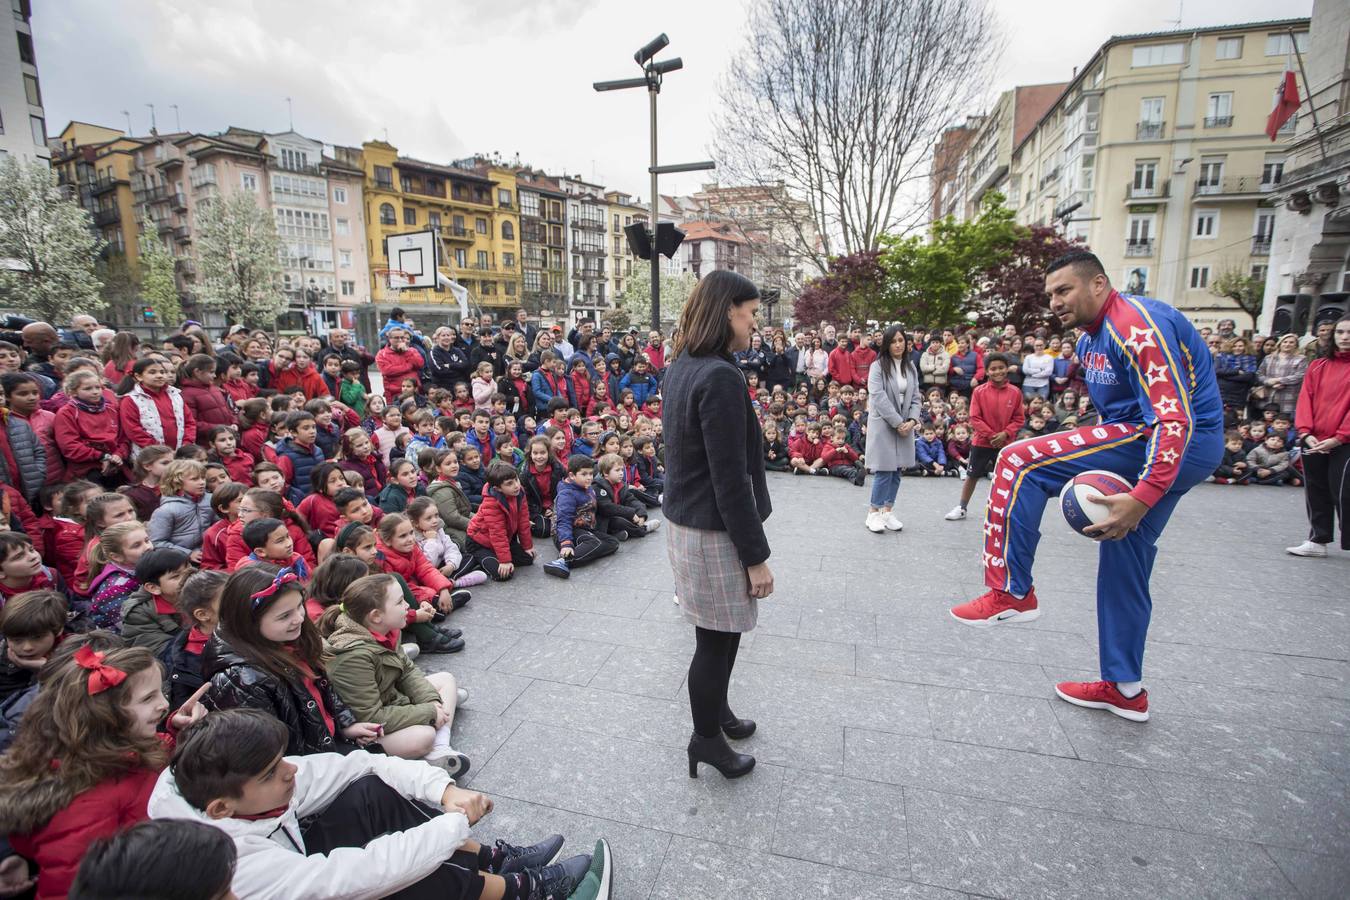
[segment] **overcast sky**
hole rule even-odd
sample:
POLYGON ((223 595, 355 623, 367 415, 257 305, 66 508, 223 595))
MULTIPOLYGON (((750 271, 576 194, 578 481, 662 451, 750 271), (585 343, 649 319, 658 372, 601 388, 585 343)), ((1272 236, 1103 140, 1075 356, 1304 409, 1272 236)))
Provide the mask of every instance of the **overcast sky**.
MULTIPOLYGON (((614 0, 402 0, 384 5, 354 0, 190 0, 42 0, 34 4, 33 25, 49 131, 54 136, 71 119, 125 128, 128 111, 135 134, 148 132, 153 102, 160 130, 218 131, 233 125, 268 131, 288 129, 287 96, 293 98, 295 130, 328 143, 356 145, 385 135, 404 154, 441 162, 477 152, 500 153, 549 170, 576 174, 646 198, 649 194, 646 94, 637 90, 595 94, 591 81, 637 76, 632 52, 663 30, 686 68, 668 77, 659 100, 662 163, 707 159, 717 81, 742 40, 746 0, 691 0, 667 5, 614 0)), ((994 88, 1067 80, 1108 36, 1177 28, 1178 0, 995 0, 1006 44, 994 88)), ((1313 0, 1187 0, 1180 24, 1182 28, 1309 15, 1313 0)), ((703 175, 663 177, 662 193, 696 190, 703 175)))

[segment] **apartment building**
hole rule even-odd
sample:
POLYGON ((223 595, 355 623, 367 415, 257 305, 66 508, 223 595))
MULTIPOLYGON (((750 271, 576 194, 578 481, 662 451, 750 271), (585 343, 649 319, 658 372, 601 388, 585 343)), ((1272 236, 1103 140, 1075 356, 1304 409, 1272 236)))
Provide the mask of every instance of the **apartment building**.
POLYGON ((567 269, 567 195, 562 192, 556 180, 525 166, 515 172, 520 209, 522 280, 521 304, 532 317, 549 317, 561 314, 566 309, 570 291, 567 269))
POLYGON ((31 0, 12 0, 12 16, 5 19, 5 28, 0 30, 0 156, 11 155, 21 160, 48 160, 52 157, 48 145, 45 114, 30 21, 31 13, 31 0))
POLYGON ((720 222, 694 221, 684 223, 679 226, 686 236, 677 251, 674 261, 680 274, 692 274, 696 279, 716 269, 737 272, 751 278, 753 272, 754 258, 750 242, 740 230, 731 224, 720 222))
POLYGON ((604 310, 612 307, 612 296, 609 292, 606 239, 609 205, 601 185, 586 182, 577 177, 563 176, 557 180, 567 198, 568 250, 572 291, 569 307, 571 321, 602 317, 604 310))
POLYGON ((650 214, 631 195, 618 191, 609 191, 604 194, 608 204, 607 218, 608 226, 607 244, 610 252, 609 271, 609 290, 611 298, 617 298, 623 291, 628 278, 632 276, 635 267, 650 263, 634 256, 629 247, 624 229, 636 222, 647 224, 650 214))

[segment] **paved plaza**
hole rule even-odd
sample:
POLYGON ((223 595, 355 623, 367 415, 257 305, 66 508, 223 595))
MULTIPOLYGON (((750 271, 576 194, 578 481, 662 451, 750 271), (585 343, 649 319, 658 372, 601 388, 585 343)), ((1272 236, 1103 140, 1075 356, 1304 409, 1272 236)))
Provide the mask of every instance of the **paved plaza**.
POLYGON ((696 781, 688 778, 684 749, 691 731, 684 680, 693 641, 674 604, 663 533, 625 544, 618 554, 559 583, 534 566, 506 585, 485 585, 455 618, 469 645, 462 654, 423 659, 429 669, 449 668, 473 694, 455 724, 455 745, 475 760, 468 785, 492 795, 497 809, 475 829, 482 839, 534 840, 558 830, 578 852, 605 835, 616 853, 617 897, 632 900, 954 897, 962 893, 1001 897, 1344 897, 1350 869, 1350 554, 1303 561, 1283 553, 1306 535, 1302 491, 1286 488, 1200 486, 1182 502, 1165 535, 1153 581, 1155 609, 1145 668, 1153 719, 1141 725, 1062 703, 1051 692, 1056 680, 1096 678, 1095 548, 1048 509, 1036 576, 1044 615, 1036 622, 978 631, 951 620, 946 607, 981 592, 981 521, 944 522, 959 487, 955 479, 906 479, 899 495, 903 534, 872 535, 862 528, 867 493, 841 480, 769 475, 775 512, 767 524, 777 589, 743 643, 730 697, 736 713, 758 720, 759 732, 741 745, 759 760, 750 776, 730 783, 705 765, 696 781))

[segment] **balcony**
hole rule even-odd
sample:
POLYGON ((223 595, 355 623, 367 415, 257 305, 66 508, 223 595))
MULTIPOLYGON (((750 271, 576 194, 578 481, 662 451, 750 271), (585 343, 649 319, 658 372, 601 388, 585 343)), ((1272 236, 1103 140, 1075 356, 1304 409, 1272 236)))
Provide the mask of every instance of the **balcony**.
POLYGON ((152 203, 167 202, 169 199, 169 188, 164 185, 154 185, 144 188, 141 194, 141 201, 147 203, 152 203))
POLYGON ((188 243, 191 239, 191 233, 188 225, 178 225, 173 228, 173 235, 175 240, 179 243, 188 243))
POLYGON ((572 220, 572 227, 580 229, 598 231, 602 232, 606 230, 603 216, 595 217, 582 215, 572 220))
POLYGON ((1170 195, 1170 179, 1154 180, 1151 184, 1142 185, 1131 182, 1127 183, 1125 198, 1126 204, 1141 203, 1152 203, 1165 202, 1170 195))
POLYGON ((473 243, 476 234, 471 230, 462 226, 448 225, 443 225, 440 229, 440 233, 443 240, 473 243))
POLYGON ((191 277, 195 277, 197 273, 196 261, 192 257, 183 256, 175 259, 175 268, 177 272, 185 276, 191 277))
POLYGON ((209 186, 215 186, 217 183, 217 177, 214 168, 199 167, 193 171, 190 180, 192 187, 197 188, 209 186))
POLYGON ((1126 243, 1125 254, 1126 257, 1153 257, 1155 240, 1148 237, 1148 239, 1127 239, 1126 243))
POLYGON ((455 202, 488 208, 493 208, 492 198, 487 194, 482 192, 472 192, 458 188, 452 189, 451 199, 455 202))
POLYGON ((105 209, 98 209, 93 214, 93 220, 95 225, 99 227, 103 227, 120 222, 120 210, 116 207, 105 209))
POLYGON ((181 192, 174 192, 170 197, 171 208, 178 212, 187 212, 187 204, 185 195, 181 192))
POLYGON ((605 270, 601 267, 588 267, 584 266, 575 270, 572 274, 576 277, 586 279, 602 279, 606 277, 605 270))
POLYGON ((103 175, 91 181, 89 186, 91 195, 97 196, 116 189, 119 185, 127 185, 128 181, 124 179, 103 175))
POLYGON ((321 173, 318 164, 301 163, 287 159, 283 157, 278 157, 275 161, 276 168, 283 171, 292 172, 309 175, 317 175, 321 173))
POLYGON ((1138 122, 1136 128, 1136 139, 1141 141, 1150 140, 1161 140, 1165 131, 1165 122, 1161 121, 1146 121, 1144 122, 1138 122))
POLYGON ((1263 184, 1260 176, 1224 176, 1197 181, 1194 190, 1194 196, 1218 199, 1243 199, 1262 196, 1269 188, 1263 184))
POLYGON ((1251 256, 1268 256, 1270 252, 1272 240, 1271 235, 1259 234, 1252 237, 1251 256))
POLYGON ((169 234, 173 231, 174 227, 170 219, 156 220, 152 218, 152 220, 158 232, 163 235, 169 234))
POLYGON ((1233 115, 1225 115, 1221 116, 1207 116, 1204 120, 1204 128, 1208 129, 1215 128, 1227 128, 1232 126, 1233 120, 1233 115))

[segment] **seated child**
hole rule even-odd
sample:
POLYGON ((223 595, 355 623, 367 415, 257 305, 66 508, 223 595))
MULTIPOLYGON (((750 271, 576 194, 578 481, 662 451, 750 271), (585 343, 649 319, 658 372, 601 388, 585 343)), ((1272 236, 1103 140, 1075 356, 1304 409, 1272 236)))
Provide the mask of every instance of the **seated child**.
POLYGON ((226 426, 215 426, 207 432, 206 437, 210 450, 207 456, 213 461, 218 462, 224 466, 231 480, 242 483, 248 483, 251 479, 252 468, 257 461, 250 453, 236 448, 238 442, 235 430, 226 426))
POLYGON ((1284 446, 1284 437, 1272 430, 1265 433, 1263 444, 1252 449, 1245 459, 1251 472, 1250 483, 1269 485, 1277 485, 1286 483, 1301 484, 1292 467, 1291 454, 1284 446))
POLYGON ((841 425, 834 428, 831 435, 829 446, 824 449, 821 459, 829 474, 850 480, 855 486, 862 486, 866 477, 866 468, 862 463, 858 454, 848 442, 847 428, 841 425))
POLYGON ((915 443, 915 467, 908 473, 929 476, 941 476, 945 474, 947 463, 944 445, 937 437, 936 429, 931 425, 925 425, 915 443))
POLYGON ((354 473, 362 478, 364 490, 374 503, 387 480, 387 468, 380 453, 376 451, 369 435, 362 428, 352 428, 345 432, 342 439, 340 464, 344 471, 354 473))
POLYGON ((203 652, 219 621, 220 596, 227 578, 223 571, 201 571, 188 576, 180 591, 176 603, 180 619, 180 630, 166 646, 160 656, 165 668, 170 705, 176 709, 189 699, 204 683, 202 664, 203 652))
POLYGON ((356 717, 381 725, 380 744, 387 754, 408 759, 420 759, 444 768, 453 777, 462 777, 470 768, 469 758, 451 748, 450 737, 458 696, 454 675, 444 671, 425 676, 399 647, 400 635, 410 610, 399 582, 392 575, 376 574, 355 579, 343 591, 339 605, 328 607, 318 623, 332 657, 328 664, 329 677, 356 717))
POLYGON ((404 512, 413 499, 427 496, 426 491, 419 482, 417 464, 407 459, 398 459, 389 468, 389 481, 378 497, 378 505, 384 513, 404 512))
MULTIPOLYGON (((776 422, 770 418, 765 421, 763 428, 763 438, 765 467, 767 471, 786 472, 790 467, 787 445, 781 436, 776 422)), ((645 441, 644 448, 651 445, 650 438, 640 438, 639 441, 645 441)))
POLYGON ((90 554, 91 570, 97 569, 98 574, 91 580, 89 618, 95 627, 120 633, 122 607, 125 600, 142 586, 135 578, 135 568, 143 555, 153 548, 144 525, 136 520, 111 526, 104 531, 97 546, 90 554))
POLYGON ((204 465, 205 490, 208 494, 212 494, 220 487, 230 481, 229 473, 222 464, 208 461, 204 465))
POLYGON ((955 467, 959 477, 966 478, 970 465, 971 440, 968 426, 961 424, 957 424, 952 427, 951 433, 945 445, 948 469, 955 467))
POLYGON ((317 425, 314 414, 301 410, 289 414, 285 424, 291 435, 278 441, 276 446, 277 464, 288 486, 284 495, 291 504, 299 504, 311 490, 309 475, 312 469, 325 461, 324 452, 317 442, 317 425))
MULTIPOLYGON (((635 460, 641 480, 648 490, 660 498, 664 490, 664 467, 657 458, 657 443, 653 436, 639 433, 634 442, 635 460)), ((786 461, 786 445, 784 445, 782 458, 786 461)))
POLYGON ((211 709, 253 708, 262 710, 283 722, 286 751, 295 754, 338 752, 347 753, 378 740, 379 728, 374 723, 358 722, 325 675, 321 635, 303 611, 304 589, 295 573, 268 565, 248 565, 231 574, 223 588, 220 601, 220 630, 213 636, 204 659, 203 674, 210 683, 202 701, 211 709))
POLYGON ((342 523, 342 516, 334 501, 338 494, 349 489, 344 473, 340 465, 334 462, 326 462, 312 468, 310 479, 310 493, 300 501, 297 510, 313 530, 320 532, 326 538, 333 538, 342 523))
MULTIPOLYGON (((151 818, 194 820, 222 830, 233 838, 239 856, 231 889, 241 897, 274 896, 297 900, 323 900, 337 896, 359 898, 385 896, 407 890, 407 895, 467 900, 490 896, 511 900, 569 896, 584 881, 591 896, 609 900, 592 889, 609 869, 591 875, 592 856, 581 856, 548 866, 564 842, 560 835, 532 847, 480 844, 469 838, 469 828, 492 809, 487 796, 457 788, 445 770, 416 761, 365 752, 287 756, 287 729, 273 718, 249 709, 209 715, 181 735, 177 752, 149 799, 151 818)), ((608 847, 600 842, 597 856, 608 860, 608 847)))
POLYGON ((59 572, 63 580, 68 586, 73 584, 84 546, 85 514, 88 502, 103 492, 99 486, 89 481, 77 480, 67 484, 58 491, 52 521, 52 528, 46 532, 44 546, 40 551, 45 561, 59 572))
POLYGON ((389 513, 382 518, 378 527, 378 564, 383 572, 400 575, 407 584, 417 602, 428 602, 438 607, 442 613, 449 613, 467 604, 471 598, 469 591, 456 588, 453 582, 430 563, 417 544, 415 530, 406 516, 400 513, 389 513))
POLYGON ((302 583, 308 583, 311 571, 302 555, 294 551, 294 542, 286 524, 279 519, 261 518, 249 522, 243 527, 242 537, 250 552, 236 565, 236 571, 244 567, 262 563, 293 571, 302 583))
POLYGON ((465 446, 460 455, 460 469, 456 478, 470 504, 471 508, 476 510, 483 498, 483 490, 486 483, 485 474, 481 454, 473 446, 465 446))
POLYGON ((1221 461, 1213 476, 1214 482, 1222 484, 1245 484, 1254 472, 1245 459, 1247 455, 1243 450, 1243 440, 1240 432, 1234 430, 1225 433, 1225 450, 1221 461))
POLYGON ((190 460, 173 460, 166 469, 161 480, 161 502, 149 520, 148 534, 157 548, 175 547, 191 555, 193 563, 200 563, 203 536, 214 520, 215 515, 205 492, 205 472, 202 463, 190 460))
POLYGON ((87 597, 91 575, 89 557, 90 553, 99 542, 102 531, 114 524, 125 521, 134 521, 136 517, 135 506, 125 494, 108 492, 97 496, 87 502, 85 512, 83 551, 76 566, 74 580, 68 587, 76 598, 87 597))
POLYGON ((59 573, 44 564, 40 554, 26 533, 14 531, 0 531, 0 609, 11 598, 28 591, 49 589, 65 593, 65 587, 59 573))
POLYGON ((530 507, 525 497, 520 473, 503 463, 495 462, 488 468, 486 496, 469 522, 465 548, 466 556, 475 560, 487 576, 499 581, 509 580, 517 566, 531 566, 536 555, 532 542, 530 507))
POLYGON ((145 646, 158 656, 167 644, 175 637, 182 628, 177 603, 183 585, 189 576, 195 572, 188 554, 177 548, 157 548, 145 552, 135 566, 134 575, 142 587, 123 601, 121 613, 121 634, 132 646, 145 646))
POLYGON ((631 501, 637 501, 647 508, 656 508, 661 506, 660 496, 650 489, 641 478, 641 473, 636 462, 636 447, 634 439, 630 435, 624 434, 620 436, 620 453, 623 463, 623 479, 625 491, 631 501))
POLYGON ((527 445, 527 456, 519 468, 523 492, 529 507, 532 534, 536 537, 549 537, 553 529, 555 501, 558 485, 566 476, 566 469, 553 455, 547 437, 541 435, 529 438, 527 445))
POLYGON ((418 545, 426 556, 428 561, 459 587, 469 587, 486 582, 488 577, 474 558, 462 552, 458 544, 445 532, 439 512, 434 501, 427 496, 415 498, 409 505, 406 514, 413 525, 418 545))
POLYGON ((127 496, 135 507, 136 517, 142 521, 149 521, 160 502, 160 479, 168 465, 173 461, 174 452, 169 446, 153 444, 140 449, 136 456, 133 469, 132 484, 119 489, 119 492, 127 496))
POLYGON ((183 900, 218 900, 231 895, 237 855, 233 840, 222 830, 200 822, 177 819, 143 821, 108 837, 94 841, 82 857, 70 896, 81 900, 118 900, 130 897, 183 900))
POLYGON ((66 597, 53 590, 37 590, 22 593, 8 600, 0 614, 0 711, 0 718, 9 721, 8 710, 12 701, 35 683, 37 673, 43 666, 66 631, 68 611, 66 597))
POLYGON ((210 494, 211 509, 218 519, 203 534, 201 568, 209 570, 226 570, 227 540, 229 528, 237 521, 239 508, 247 488, 245 484, 237 482, 227 482, 210 494))
POLYGON ((265 488, 253 488, 245 492, 240 504, 237 520, 226 532, 226 568, 232 571, 251 550, 245 542, 242 535, 243 527, 257 518, 274 518, 284 521, 291 536, 294 550, 302 555, 311 572, 317 561, 310 538, 308 524, 277 491, 265 488))
POLYGON ((803 431, 789 440, 789 463, 794 474, 821 475, 829 474, 822 460, 823 446, 821 440, 821 426, 814 422, 809 422, 803 431))
POLYGON ((555 577, 568 578, 572 567, 587 564, 617 551, 619 542, 617 538, 600 530, 597 521, 597 500, 592 486, 595 475, 595 461, 587 456, 575 453, 568 461, 568 477, 560 483, 556 503, 556 525, 553 539, 561 556, 544 566, 544 572, 555 577))
POLYGON ((631 537, 641 537, 657 529, 661 524, 659 520, 648 521, 641 503, 626 502, 629 498, 624 494, 622 457, 607 452, 595 463, 597 475, 593 482, 596 504, 597 530, 603 534, 612 535, 622 542, 631 537))

